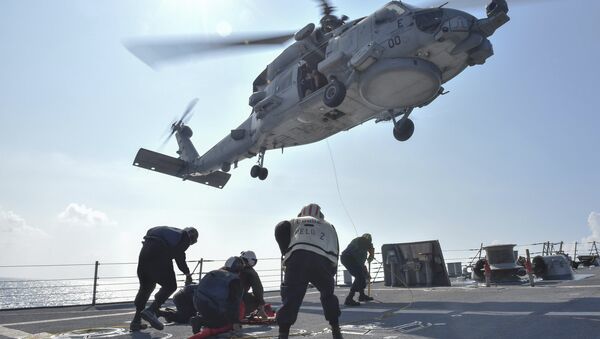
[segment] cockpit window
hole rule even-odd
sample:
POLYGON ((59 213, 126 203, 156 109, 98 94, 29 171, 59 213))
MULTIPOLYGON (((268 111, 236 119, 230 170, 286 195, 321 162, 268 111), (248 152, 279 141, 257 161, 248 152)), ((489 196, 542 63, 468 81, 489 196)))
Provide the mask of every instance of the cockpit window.
POLYGON ((375 13, 375 20, 378 24, 395 20, 399 16, 406 12, 405 8, 399 3, 395 2, 392 2, 387 5, 375 13))
POLYGON ((439 9, 435 9, 431 10, 426 10, 416 13, 415 17, 415 21, 418 28, 422 31, 428 33, 434 33, 438 30, 440 25, 441 25, 443 12, 439 9))
POLYGON ((401 15, 406 11, 405 8, 398 3, 394 2, 393 2, 384 7, 396 13, 397 16, 401 15))

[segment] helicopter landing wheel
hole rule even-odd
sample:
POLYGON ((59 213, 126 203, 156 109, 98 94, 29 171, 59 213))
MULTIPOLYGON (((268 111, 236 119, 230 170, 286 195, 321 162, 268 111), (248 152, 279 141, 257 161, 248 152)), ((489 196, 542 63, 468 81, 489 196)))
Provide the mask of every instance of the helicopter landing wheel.
POLYGON ((250 174, 253 179, 254 178, 258 177, 261 171, 262 167, 258 166, 259 165, 255 165, 251 167, 250 174))
POLYGON ((262 167, 261 169, 260 167, 260 173, 259 171, 258 178, 261 180, 265 180, 267 178, 268 174, 268 172, 267 168, 262 167))
POLYGON ((405 141, 407 140, 413 135, 415 126, 414 125, 413 121, 407 118, 402 120, 395 124, 393 131, 393 134, 395 138, 399 141, 405 141))
POLYGON ((336 79, 332 79, 326 87, 324 93, 323 101, 326 106, 334 108, 340 105, 343 101, 346 95, 346 88, 344 84, 336 79))

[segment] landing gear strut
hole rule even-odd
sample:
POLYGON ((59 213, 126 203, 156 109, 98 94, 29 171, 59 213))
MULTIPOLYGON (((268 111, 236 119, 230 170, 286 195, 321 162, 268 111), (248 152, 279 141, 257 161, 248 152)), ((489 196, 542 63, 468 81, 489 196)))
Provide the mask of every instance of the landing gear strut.
POLYGON ((398 122, 392 114, 392 119, 394 123, 393 134, 395 138, 399 141, 405 141, 409 139, 413 135, 415 127, 413 121, 408 118, 412 110, 413 109, 407 109, 403 114, 402 118, 398 122))
POLYGON ((265 153, 266 151, 265 149, 261 149, 261 150, 258 155, 258 164, 253 166, 250 171, 250 173, 251 177, 256 178, 257 176, 260 180, 264 180, 268 177, 268 172, 267 168, 263 167, 265 153))

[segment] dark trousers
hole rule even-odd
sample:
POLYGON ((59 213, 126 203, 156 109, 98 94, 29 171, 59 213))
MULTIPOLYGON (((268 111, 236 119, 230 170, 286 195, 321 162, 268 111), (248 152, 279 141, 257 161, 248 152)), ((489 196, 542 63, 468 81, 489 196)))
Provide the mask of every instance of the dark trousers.
POLYGON ((249 292, 245 292, 242 298, 242 300, 244 303, 245 308, 245 312, 244 316, 247 316, 255 310, 257 309, 259 304, 258 299, 254 294, 249 292))
POLYGON ((196 314, 196 310, 193 303, 193 297, 181 290, 173 296, 173 301, 175 305, 177 310, 173 313, 169 315, 171 321, 178 323, 188 323, 191 317, 196 314))
POLYGON ((342 263, 354 278, 354 281, 351 287, 350 291, 350 295, 354 295, 354 292, 358 292, 362 295, 364 294, 364 290, 366 287, 366 278, 365 271, 363 265, 359 264, 351 255, 346 255, 342 254, 341 259, 342 263))
POLYGON ((161 286, 160 290, 155 294, 155 299, 150 308, 156 312, 159 308, 177 288, 175 273, 173 268, 172 259, 168 256, 167 251, 163 244, 155 241, 147 240, 141 249, 138 262, 137 273, 140 285, 139 289, 134 302, 136 309, 135 320, 139 319, 140 312, 145 308, 146 304, 157 283, 161 286))
POLYGON ((213 307, 206 302, 196 302, 195 304, 199 314, 202 316, 202 322, 203 326, 210 328, 219 328, 227 325, 231 323, 225 314, 221 312, 217 309, 213 307))
POLYGON ((312 252, 303 250, 299 250, 294 252, 286 262, 286 267, 284 281, 281 287, 282 306, 277 313, 276 318, 281 332, 288 332, 291 325, 295 323, 301 305, 309 283, 313 284, 320 291, 320 298, 324 313, 325 319, 333 325, 337 326, 339 317, 341 313, 338 300, 334 293, 334 277, 336 269, 331 261, 324 257, 312 252))

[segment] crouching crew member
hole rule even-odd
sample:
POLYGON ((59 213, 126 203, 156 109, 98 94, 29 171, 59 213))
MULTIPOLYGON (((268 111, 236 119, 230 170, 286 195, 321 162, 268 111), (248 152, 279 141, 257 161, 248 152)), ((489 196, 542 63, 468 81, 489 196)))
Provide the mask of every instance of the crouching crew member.
POLYGON ((193 316, 197 313, 193 303, 193 297, 198 286, 198 284, 191 284, 176 292, 173 296, 173 302, 177 310, 166 309, 162 309, 158 311, 157 315, 164 317, 167 322, 173 322, 183 324, 187 324, 192 316, 193 316))
POLYGON ((359 292, 359 301, 371 301, 373 298, 365 294, 364 289, 366 288, 368 276, 368 271, 366 270, 364 264, 367 259, 370 263, 374 257, 374 248, 372 242, 371 234, 366 233, 359 237, 353 239, 348 246, 342 253, 341 258, 342 263, 354 278, 354 281, 351 287, 349 295, 346 298, 344 304, 348 306, 358 306, 361 304, 353 299, 356 292, 359 292))
POLYGON ((276 318, 279 328, 279 339, 288 339, 290 328, 295 322, 309 283, 315 286, 320 292, 320 298, 326 320, 331 324, 333 339, 343 339, 339 325, 340 310, 338 300, 334 293, 334 279, 337 269, 339 247, 337 234, 334 227, 325 220, 320 208, 317 204, 310 204, 302 209, 297 218, 287 221, 280 222, 275 229, 275 237, 282 253, 285 270, 285 275, 281 290, 282 306, 277 313, 276 318))
POLYGON ((201 326, 210 329, 216 329, 215 334, 225 332, 231 330, 237 330, 241 328, 240 321, 240 306, 242 295, 242 289, 239 274, 244 266, 243 261, 238 257, 230 257, 226 262, 223 268, 209 272, 201 279, 195 291, 193 302, 195 307, 199 314, 199 317, 193 317, 191 321, 194 333, 199 332, 201 326))
POLYGON ((197 242, 199 232, 193 227, 182 229, 164 226, 158 226, 147 231, 139 257, 137 272, 140 286, 134 302, 137 309, 130 325, 130 331, 137 331, 146 327, 141 322, 142 318, 150 323, 152 327, 162 331, 164 326, 158 319, 156 314, 160 307, 177 288, 177 284, 172 262, 174 258, 180 271, 186 275, 186 284, 190 284, 192 280, 189 269, 187 265, 185 252, 189 246, 197 242), (160 290, 155 294, 154 301, 149 307, 145 308, 147 302, 157 283, 161 286, 160 290))
POLYGON ((244 293, 242 298, 244 306, 244 312, 243 316, 246 317, 256 310, 260 318, 264 319, 268 318, 265 312, 264 289, 262 283, 258 274, 254 268, 257 262, 256 254, 252 251, 241 252, 240 257, 244 263, 244 267, 240 273, 240 279, 244 293), (252 292, 249 291, 251 287, 252 292))

